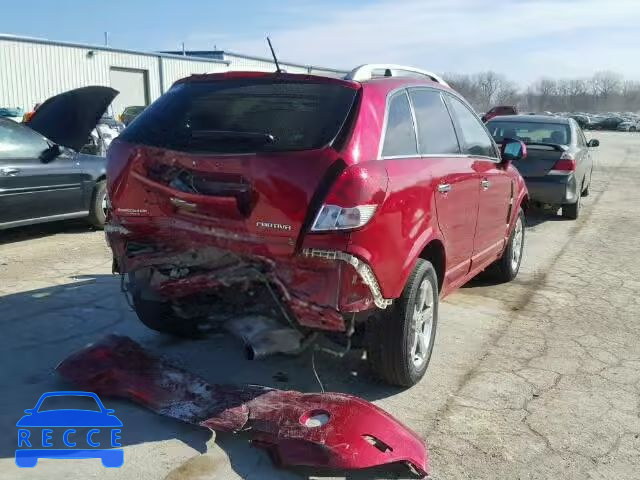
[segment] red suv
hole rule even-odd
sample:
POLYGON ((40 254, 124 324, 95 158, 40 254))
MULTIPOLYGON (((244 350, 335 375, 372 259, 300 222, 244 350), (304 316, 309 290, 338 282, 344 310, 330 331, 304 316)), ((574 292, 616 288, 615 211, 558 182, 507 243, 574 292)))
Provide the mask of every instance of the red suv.
POLYGON ((485 123, 497 116, 517 115, 518 111, 517 107, 513 106, 496 106, 491 109, 481 117, 482 121, 485 123))
POLYGON ((434 342, 439 300, 491 265, 502 281, 513 280, 519 269, 524 243, 524 216, 527 194, 523 179, 509 162, 527 153, 522 142, 505 140, 501 152, 471 107, 438 76, 406 67, 382 68, 369 65, 357 68, 344 79, 278 73, 234 72, 189 77, 180 81, 141 114, 111 146, 108 157, 108 190, 111 206, 107 236, 114 255, 114 270, 129 276, 128 288, 140 321, 157 331, 189 336, 211 327, 212 318, 228 318, 266 308, 268 316, 280 315, 309 342, 320 330, 363 339, 372 371, 391 384, 410 386, 419 381, 427 369, 434 342))

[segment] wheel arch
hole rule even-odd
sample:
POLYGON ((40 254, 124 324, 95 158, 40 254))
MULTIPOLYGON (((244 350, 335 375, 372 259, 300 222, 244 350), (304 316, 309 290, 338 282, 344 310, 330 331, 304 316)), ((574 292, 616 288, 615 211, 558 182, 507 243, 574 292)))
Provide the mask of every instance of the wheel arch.
POLYGON ((442 291, 446 269, 446 256, 444 244, 440 239, 434 238, 423 248, 419 255, 419 258, 430 262, 433 266, 436 272, 438 283, 438 292, 442 291))
POLYGON ((439 290, 441 292, 443 287, 446 269, 446 250, 443 236, 439 230, 431 225, 415 243, 407 258, 403 266, 400 280, 397 284, 397 291, 389 292, 392 294, 391 298, 397 298, 401 295, 412 272, 415 268, 418 259, 428 260, 432 263, 437 273, 439 290))

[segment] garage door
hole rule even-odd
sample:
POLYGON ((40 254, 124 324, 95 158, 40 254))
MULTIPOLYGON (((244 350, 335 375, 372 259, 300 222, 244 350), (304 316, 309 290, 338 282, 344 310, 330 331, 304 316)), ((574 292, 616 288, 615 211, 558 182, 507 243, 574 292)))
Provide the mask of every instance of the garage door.
POLYGON ((112 67, 110 70, 110 86, 120 92, 113 102, 113 114, 120 115, 126 106, 145 106, 149 103, 148 80, 148 72, 144 70, 125 69, 112 67))

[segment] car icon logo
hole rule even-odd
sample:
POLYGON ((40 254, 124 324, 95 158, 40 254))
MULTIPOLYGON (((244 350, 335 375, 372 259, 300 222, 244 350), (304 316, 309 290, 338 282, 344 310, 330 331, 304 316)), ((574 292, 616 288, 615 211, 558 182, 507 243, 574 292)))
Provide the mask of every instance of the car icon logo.
POLYGON ((20 468, 34 468, 40 458, 74 459, 99 458, 104 466, 110 468, 120 468, 124 461, 124 452, 120 445, 122 423, 114 414, 114 410, 105 408, 98 396, 93 392, 71 391, 47 392, 41 396, 34 408, 25 410, 25 415, 15 424, 18 428, 18 448, 15 452, 15 463, 20 468), (78 403, 78 398, 90 405, 90 409, 84 408, 64 408, 65 403, 78 403), (54 448, 54 442, 63 443, 65 448, 54 448), (62 403, 62 408, 52 408, 50 406, 62 403))

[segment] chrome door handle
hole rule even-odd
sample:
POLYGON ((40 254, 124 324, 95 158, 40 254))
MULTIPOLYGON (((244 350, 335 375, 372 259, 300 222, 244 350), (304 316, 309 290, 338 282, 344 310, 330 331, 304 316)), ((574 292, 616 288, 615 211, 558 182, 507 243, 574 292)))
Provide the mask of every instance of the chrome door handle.
POLYGON ((441 193, 446 193, 451 191, 452 190, 452 186, 449 184, 441 184, 439 185, 438 186, 438 191, 441 193))
POLYGON ((14 168, 1 168, 0 171, 0 175, 5 176, 13 176, 19 173, 20 171, 20 169, 14 168))
POLYGON ((488 180, 484 179, 481 181, 481 185, 483 189, 483 190, 487 190, 490 186, 490 182, 488 180))

